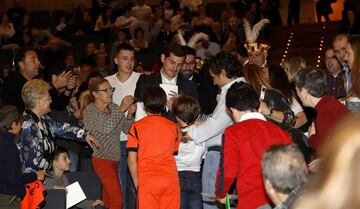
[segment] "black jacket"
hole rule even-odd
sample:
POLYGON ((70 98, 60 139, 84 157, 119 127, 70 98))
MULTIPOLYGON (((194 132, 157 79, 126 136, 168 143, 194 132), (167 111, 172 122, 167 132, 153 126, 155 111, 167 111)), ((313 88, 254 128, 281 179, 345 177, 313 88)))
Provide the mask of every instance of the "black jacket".
MULTIPOLYGON (((21 96, 22 89, 25 84, 28 80, 18 71, 16 71, 11 73, 5 82, 4 91, 4 103, 10 105, 12 105, 18 107, 20 111, 24 111, 25 110, 24 105, 24 103, 21 96)), ((51 109, 56 110, 60 110, 58 111, 64 110, 68 103, 69 103, 70 97, 66 96, 62 93, 58 93, 56 89, 54 87, 49 90, 49 91, 52 101, 51 105, 51 109)))
POLYGON ((5 132, 0 134, 0 194, 16 195, 22 199, 25 195, 26 190, 25 189, 25 184, 36 180, 37 178, 35 173, 30 173, 22 174, 22 168, 19 151, 15 143, 15 135, 9 132, 5 132))

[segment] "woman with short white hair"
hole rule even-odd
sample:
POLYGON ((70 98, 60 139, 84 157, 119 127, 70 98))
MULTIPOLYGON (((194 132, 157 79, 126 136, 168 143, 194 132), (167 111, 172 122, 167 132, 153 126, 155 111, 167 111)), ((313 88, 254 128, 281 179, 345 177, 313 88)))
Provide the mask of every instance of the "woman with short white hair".
POLYGON ((73 127, 66 123, 60 123, 53 120, 48 114, 50 111, 51 98, 49 94, 49 89, 52 87, 46 82, 39 79, 34 79, 27 82, 22 89, 22 96, 25 106, 24 119, 22 123, 22 129, 20 135, 20 157, 24 168, 24 172, 28 173, 40 170, 50 171, 52 159, 56 149, 55 138, 56 137, 72 140, 83 141, 91 145, 95 145, 97 147, 100 145, 97 139, 93 135, 89 134, 84 130, 77 127, 73 127))

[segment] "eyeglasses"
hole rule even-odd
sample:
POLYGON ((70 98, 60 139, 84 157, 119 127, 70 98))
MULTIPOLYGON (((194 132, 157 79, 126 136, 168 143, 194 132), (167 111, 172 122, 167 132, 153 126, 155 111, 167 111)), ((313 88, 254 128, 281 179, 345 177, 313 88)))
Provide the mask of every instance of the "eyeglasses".
POLYGON ((196 62, 194 61, 190 61, 192 62, 184 62, 184 65, 188 65, 192 66, 196 64, 196 62))
POLYGON ((94 91, 103 91, 107 93, 113 93, 115 90, 115 88, 113 87, 105 89, 99 89, 94 91))

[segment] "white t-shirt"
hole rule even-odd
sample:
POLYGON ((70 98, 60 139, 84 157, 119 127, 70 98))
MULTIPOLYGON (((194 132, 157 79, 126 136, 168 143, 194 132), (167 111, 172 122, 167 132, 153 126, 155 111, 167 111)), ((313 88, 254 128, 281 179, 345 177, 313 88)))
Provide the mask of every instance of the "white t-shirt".
MULTIPOLYGON (((178 171, 191 171, 200 172, 201 165, 202 159, 205 153, 205 143, 201 143, 200 145, 196 145, 194 141, 190 141, 186 143, 181 142, 179 145, 178 154, 174 156, 176 163, 178 171)), ((183 130, 181 131, 185 131, 187 130, 183 130)))
POLYGON ((304 111, 302 107, 295 97, 292 97, 292 105, 290 107, 291 109, 294 113, 296 116, 299 112, 303 112, 304 111))
POLYGON ((187 143, 182 143, 182 141, 179 145, 178 155, 173 156, 175 157, 175 158, 178 171, 192 171, 199 172, 201 167, 202 157, 204 156, 205 150, 205 142, 201 145, 197 145, 194 141, 190 141, 187 143))
MULTIPOLYGON (((109 82, 112 87, 115 87, 115 90, 113 94, 113 102, 118 105, 120 105, 122 100, 125 96, 130 95, 134 96, 135 91, 137 82, 139 77, 141 74, 136 72, 132 72, 131 76, 128 79, 128 80, 123 83, 119 81, 116 75, 117 73, 114 74, 105 78, 109 82)), ((122 132, 121 131, 120 140, 121 141, 126 141, 127 139, 127 135, 122 132)))

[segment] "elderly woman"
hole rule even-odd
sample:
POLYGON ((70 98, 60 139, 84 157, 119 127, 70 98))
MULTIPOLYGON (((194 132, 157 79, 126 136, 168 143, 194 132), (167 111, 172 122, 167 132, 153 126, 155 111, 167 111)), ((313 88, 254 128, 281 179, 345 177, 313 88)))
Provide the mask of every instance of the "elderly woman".
POLYGON ((73 140, 84 141, 91 145, 99 146, 99 142, 93 135, 89 134, 84 130, 77 127, 73 127, 68 124, 54 121, 51 117, 47 115, 50 111, 51 98, 49 94, 50 85, 45 81, 37 79, 34 79, 27 82, 22 89, 22 97, 25 105, 24 120, 22 124, 22 129, 20 135, 20 157, 26 173, 35 172, 39 170, 49 171, 56 146, 54 138, 57 137, 73 140))
POLYGON ((94 78, 89 81, 89 98, 91 102, 84 110, 84 127, 96 136, 101 142, 102 146, 98 149, 94 151, 92 161, 94 169, 102 184, 103 188, 103 200, 105 208, 114 209, 118 209, 122 208, 122 195, 121 188, 118 177, 118 166, 120 158, 120 145, 119 147, 120 132, 128 133, 130 126, 133 121, 133 115, 136 109, 134 102, 134 98, 131 96, 125 96, 120 105, 120 107, 112 102, 113 94, 114 90, 106 79, 100 78, 94 78), (124 115, 128 109, 128 116, 124 115))

